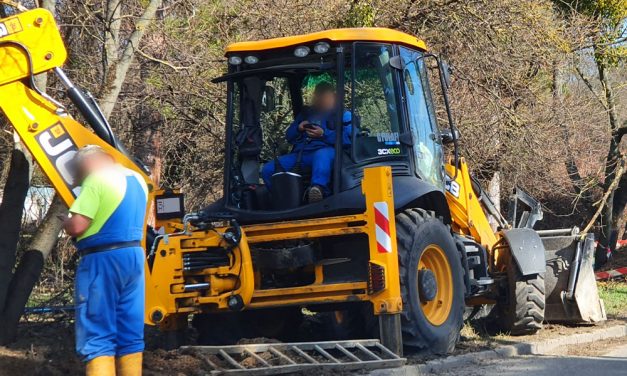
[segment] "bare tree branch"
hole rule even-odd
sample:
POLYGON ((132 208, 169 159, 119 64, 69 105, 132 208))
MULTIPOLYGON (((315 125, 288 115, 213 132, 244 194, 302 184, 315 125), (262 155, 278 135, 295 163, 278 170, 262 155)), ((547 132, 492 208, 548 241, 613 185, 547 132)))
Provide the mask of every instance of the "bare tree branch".
POLYGON ((114 75, 108 91, 100 100, 103 113, 107 119, 111 114, 114 108, 120 93, 128 71, 133 61, 134 55, 149 25, 153 20, 157 11, 162 4, 162 0, 151 0, 141 16, 136 22, 134 30, 130 36, 124 49, 118 61, 116 62, 114 75))

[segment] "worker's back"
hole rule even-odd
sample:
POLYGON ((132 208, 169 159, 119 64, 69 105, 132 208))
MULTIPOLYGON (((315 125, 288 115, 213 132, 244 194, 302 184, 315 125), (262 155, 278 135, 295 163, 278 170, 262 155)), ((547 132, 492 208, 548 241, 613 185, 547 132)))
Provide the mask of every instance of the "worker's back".
POLYGON ((91 214, 92 221, 86 232, 77 239, 77 246, 79 250, 123 242, 138 241, 142 240, 145 212, 142 208, 146 208, 147 196, 147 188, 142 178, 135 172, 119 165, 113 165, 109 168, 103 169, 89 175, 82 184, 80 196, 72 209, 79 209, 81 213, 91 214))

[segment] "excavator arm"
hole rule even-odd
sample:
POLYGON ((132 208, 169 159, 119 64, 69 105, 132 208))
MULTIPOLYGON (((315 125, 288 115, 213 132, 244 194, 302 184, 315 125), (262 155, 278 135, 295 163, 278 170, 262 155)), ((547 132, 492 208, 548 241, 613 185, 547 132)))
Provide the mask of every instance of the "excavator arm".
MULTIPOLYGON (((66 205, 70 206, 79 192, 74 176, 72 161, 77 150, 86 145, 99 145, 114 157, 116 162, 139 173, 145 181, 149 189, 148 205, 146 218, 151 218, 155 196, 155 188, 146 168, 139 162, 134 160, 116 138, 93 98, 74 85, 67 77, 61 68, 67 58, 67 52, 52 14, 45 9, 34 9, 0 20, 0 109, 28 149, 66 205), (65 87, 67 96, 83 118, 90 126, 91 130, 74 119, 65 106, 36 87, 33 76, 45 72, 54 73, 65 87)), ((153 290, 155 285, 151 273, 146 272, 147 306, 162 306, 161 301, 153 290)), ((146 271, 150 270, 146 262, 146 271)))
POLYGON ((67 59, 67 52, 52 14, 44 9, 36 9, 0 20, 0 108, 63 200, 69 207, 78 193, 74 182, 71 162, 76 151, 81 147, 88 144, 98 145, 106 150, 121 164, 141 174, 152 192, 154 188, 146 170, 130 158, 113 133, 91 97, 73 85, 60 68, 67 59), (54 72, 65 86, 67 94, 83 117, 92 126, 93 132, 72 118, 65 106, 44 93, 35 86, 33 76, 44 72, 54 72))

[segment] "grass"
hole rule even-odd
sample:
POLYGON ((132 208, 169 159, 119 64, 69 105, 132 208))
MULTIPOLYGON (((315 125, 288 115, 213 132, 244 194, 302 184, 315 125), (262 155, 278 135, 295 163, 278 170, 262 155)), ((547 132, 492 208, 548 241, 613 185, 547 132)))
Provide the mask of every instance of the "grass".
POLYGON ((611 281, 598 283, 600 297, 604 300, 605 307, 608 317, 617 318, 627 318, 627 280, 611 281))

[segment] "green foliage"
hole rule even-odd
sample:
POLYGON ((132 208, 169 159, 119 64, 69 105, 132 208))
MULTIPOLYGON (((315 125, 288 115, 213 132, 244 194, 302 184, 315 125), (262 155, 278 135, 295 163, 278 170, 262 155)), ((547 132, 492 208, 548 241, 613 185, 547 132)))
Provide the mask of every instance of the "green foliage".
POLYGON ((370 27, 375 26, 375 8, 371 1, 356 0, 352 0, 350 8, 342 24, 343 27, 370 27))
POLYGON ((600 21, 605 22, 610 28, 614 28, 620 25, 627 16, 627 0, 557 0, 555 2, 557 6, 564 10, 569 11, 573 10, 579 13, 600 21))
POLYGON ((610 282, 599 283, 599 292, 601 299, 603 299, 608 316, 623 318, 627 317, 627 282, 620 282, 610 281, 610 282))
POLYGON ((624 43, 627 30, 627 0, 557 0, 555 2, 559 8, 567 12, 575 12, 595 22, 598 33, 594 42, 595 48, 595 59, 604 64, 610 66, 616 66, 627 57, 627 50, 624 43))

